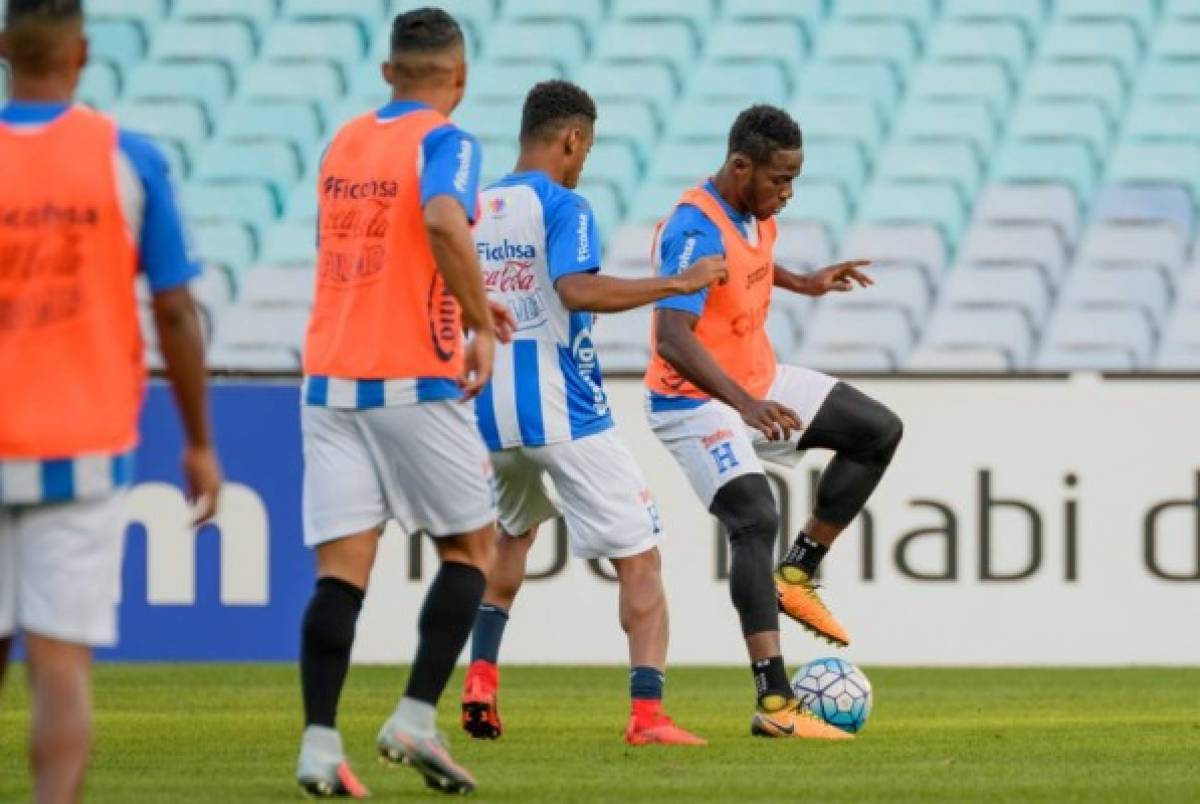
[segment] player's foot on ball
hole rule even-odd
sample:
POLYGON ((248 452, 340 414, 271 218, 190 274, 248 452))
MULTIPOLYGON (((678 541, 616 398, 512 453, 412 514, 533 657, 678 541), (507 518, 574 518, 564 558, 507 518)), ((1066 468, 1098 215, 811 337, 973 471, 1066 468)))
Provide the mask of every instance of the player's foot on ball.
POLYGON ((496 665, 482 660, 477 660, 470 665, 466 677, 462 702, 462 728, 471 736, 478 739, 496 739, 501 736, 503 729, 498 707, 498 669, 496 665))
POLYGON ((761 707, 752 718, 751 731, 752 736, 772 738, 790 738, 836 740, 844 740, 853 739, 852 735, 826 723, 808 710, 795 698, 785 700, 781 707, 768 710, 761 707))
POLYGON ((369 796, 368 790, 357 778, 345 760, 340 736, 335 729, 319 726, 310 726, 305 730, 297 766, 297 781, 307 796, 322 798, 346 798, 363 799, 369 796))
POLYGON ((849 644, 848 633, 829 611, 817 592, 818 587, 802 568, 782 563, 774 572, 780 610, 808 630, 842 648, 849 644))
POLYGON ((378 735, 377 744, 381 759, 389 764, 411 766, 421 774, 429 788, 442 793, 470 793, 476 789, 476 782, 471 773, 451 759, 444 737, 436 733, 425 735, 410 733, 389 719, 378 735))
POLYGON ((626 743, 633 746, 640 746, 653 744, 672 745, 705 746, 708 742, 678 726, 664 713, 660 711, 655 716, 648 718, 631 715, 625 734, 626 743))

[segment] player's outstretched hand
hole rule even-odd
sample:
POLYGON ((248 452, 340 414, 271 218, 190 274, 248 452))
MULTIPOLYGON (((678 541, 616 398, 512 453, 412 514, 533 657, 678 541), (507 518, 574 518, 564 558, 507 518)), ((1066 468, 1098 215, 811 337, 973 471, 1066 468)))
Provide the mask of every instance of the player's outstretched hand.
POLYGON ((681 273, 679 277, 683 286, 682 290, 684 294, 690 294, 708 287, 714 283, 724 284, 728 280, 729 271, 723 256, 711 256, 699 260, 681 273))
POLYGON ((869 260, 853 260, 826 267, 810 275, 816 291, 813 295, 822 295, 829 292, 847 292, 853 289, 855 283, 864 288, 874 285, 873 279, 858 269, 872 264, 869 260))
POLYGON ((195 514, 192 525, 198 526, 212 519, 216 514, 221 484, 223 480, 221 467, 215 451, 211 446, 187 446, 183 454, 182 467, 189 500, 194 507, 195 514))
POLYGON ((465 347, 464 373, 458 380, 458 384, 463 394, 460 401, 465 403, 475 398, 486 387, 492 376, 495 342, 493 333, 477 331, 465 347))
POLYGON ((517 322, 509 307, 504 303, 488 299, 488 305, 492 313, 495 337, 501 343, 506 344, 511 342, 513 335, 517 329, 517 322))
POLYGON ((761 432, 769 441, 785 440, 789 439, 793 431, 802 429, 803 424, 799 416, 790 408, 777 402, 769 400, 752 400, 739 411, 745 423, 761 432))

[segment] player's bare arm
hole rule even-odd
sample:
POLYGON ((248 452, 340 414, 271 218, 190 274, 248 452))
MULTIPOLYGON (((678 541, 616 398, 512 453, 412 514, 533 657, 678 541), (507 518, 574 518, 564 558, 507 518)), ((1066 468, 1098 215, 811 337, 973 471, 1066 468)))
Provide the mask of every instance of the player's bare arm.
POLYGON ((473 335, 466 348, 466 362, 464 375, 460 380, 464 400, 474 399, 491 378, 495 341, 494 320, 484 287, 468 219, 459 202, 449 196, 435 196, 424 207, 424 223, 438 268, 450 291, 459 300, 464 328, 473 335))
POLYGON ((565 306, 570 310, 606 313, 626 311, 677 295, 689 295, 716 283, 724 283, 729 275, 723 258, 714 256, 700 260, 681 273, 671 276, 640 279, 622 279, 600 274, 584 273, 569 274, 559 279, 555 287, 565 306))
POLYGON ((664 309, 656 312, 656 347, 659 353, 679 375, 707 394, 724 402, 737 410, 746 424, 759 430, 768 440, 787 440, 794 430, 801 429, 803 425, 798 415, 791 409, 777 402, 755 398, 729 376, 716 362, 695 336, 694 330, 699 320, 697 316, 680 310, 664 309))
POLYGON ((172 388, 182 421, 186 442, 183 458, 183 472, 190 499, 197 505, 195 524, 199 524, 215 516, 222 474, 213 443, 208 412, 203 340, 195 303, 186 284, 155 295, 153 301, 154 321, 167 376, 172 388))
POLYGON ((852 290, 856 284, 864 289, 874 284, 874 280, 859 269, 871 264, 870 260, 852 260, 829 266, 808 274, 798 274, 776 264, 774 268, 774 286, 802 295, 821 296, 830 292, 847 292, 852 290))

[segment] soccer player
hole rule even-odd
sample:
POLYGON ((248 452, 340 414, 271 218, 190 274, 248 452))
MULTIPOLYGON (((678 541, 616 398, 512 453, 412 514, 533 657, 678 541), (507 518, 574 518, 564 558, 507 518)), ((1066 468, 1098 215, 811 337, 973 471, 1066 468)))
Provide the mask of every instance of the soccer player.
MULTIPOLYGON (((494 327, 469 227, 476 216, 480 154, 478 142, 446 119, 463 97, 466 79, 463 34, 454 19, 439 9, 422 8, 396 16, 391 33, 391 54, 381 69, 394 94, 391 103, 351 120, 336 133, 324 157, 319 176, 319 236, 316 296, 305 345, 302 426, 304 460, 303 512, 305 543, 316 550, 318 581, 302 622, 301 677, 306 725, 298 762, 298 783, 312 795, 364 797, 366 791, 347 765, 335 719, 360 610, 384 525, 393 518, 407 531, 430 533, 441 562, 418 618, 418 646, 404 695, 378 734, 377 747, 384 760, 413 765, 436 791, 465 792, 475 788, 473 776, 452 760, 435 727, 436 705, 472 628, 494 551, 495 519, 490 462, 466 401, 476 396, 492 375, 494 327), (464 347, 463 328, 473 335, 464 347)), ((494 321, 510 324, 506 311, 494 321)))
POLYGON ((0 681, 14 635, 23 634, 32 699, 31 760, 38 802, 79 801, 91 746, 91 648, 115 643, 125 522, 125 488, 131 483, 145 371, 134 283, 139 271, 148 279, 159 343, 187 437, 182 470, 200 522, 213 515, 222 476, 210 436, 201 332, 188 282, 198 274, 198 264, 189 256, 164 157, 148 139, 119 128, 112 119, 72 102, 88 53, 80 0, 8 0, 0 40, 0 55, 11 67, 11 100, 0 107, 0 681))
POLYGON ((476 402, 477 419, 495 465, 502 536, 474 633, 471 663, 463 697, 463 727, 475 737, 497 738, 502 729, 497 703, 499 646, 509 610, 525 576, 526 558, 540 523, 559 515, 543 484, 544 474, 553 479, 567 522, 574 556, 585 559, 610 558, 619 580, 619 618, 630 645, 632 711, 625 737, 628 743, 704 744, 701 740, 676 726, 663 712, 662 698, 668 637, 668 616, 658 549, 661 528, 654 502, 634 458, 615 433, 591 334, 594 314, 627 310, 678 294, 697 291, 726 276, 721 259, 701 260, 673 277, 622 280, 600 274, 599 237, 588 201, 574 191, 593 141, 596 107, 586 91, 566 81, 549 81, 534 86, 523 103, 519 156, 515 171, 483 192, 484 215, 474 234, 490 297, 505 302, 519 323, 513 342, 498 351, 494 377, 476 402))
POLYGON ((806 368, 778 364, 765 330, 772 287, 813 296, 871 285, 860 260, 838 264, 809 275, 797 275, 773 263, 776 217, 791 196, 803 163, 802 137, 798 124, 778 108, 759 104, 741 112, 731 129, 726 160, 711 180, 685 192, 662 229, 657 247, 661 274, 670 276, 706 257, 722 255, 730 272, 727 284, 658 302, 652 360, 644 377, 649 388, 648 420, 653 431, 681 465, 699 498, 728 531, 731 545, 730 587, 748 649, 759 700, 751 731, 758 735, 836 738, 847 736, 805 715, 793 698, 780 649, 778 615, 780 609, 811 630, 843 646, 849 639, 818 597, 812 578, 834 539, 859 512, 883 475, 902 436, 902 423, 890 410, 845 383, 806 368), (779 525, 776 504, 759 459, 793 467, 807 448, 831 449, 836 454, 819 479, 814 513, 772 576, 772 556, 779 525))

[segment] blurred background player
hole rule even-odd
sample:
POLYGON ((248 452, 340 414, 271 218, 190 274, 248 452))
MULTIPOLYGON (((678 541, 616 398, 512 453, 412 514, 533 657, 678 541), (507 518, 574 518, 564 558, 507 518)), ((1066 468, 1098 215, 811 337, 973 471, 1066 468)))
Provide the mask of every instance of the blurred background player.
POLYGON ((479 142, 446 119, 463 97, 466 79, 463 34, 454 19, 439 9, 422 8, 397 16, 392 27, 390 59, 381 66, 394 100, 347 123, 337 132, 324 157, 319 180, 319 235, 316 297, 305 344, 302 429, 305 465, 303 512, 306 544, 316 549, 318 581, 302 623, 301 676, 306 725, 298 763, 298 781, 311 795, 364 797, 367 793, 346 764, 335 717, 366 587, 384 524, 393 518, 407 531, 432 534, 441 563, 418 618, 418 646, 404 695, 377 737, 382 758, 415 766, 432 788, 448 792, 472 791, 474 778, 451 759, 435 728, 436 705, 473 625, 494 550, 495 520, 490 463, 467 404, 489 382, 494 350, 493 317, 486 298, 470 229, 478 208, 479 142), (473 335, 464 347, 463 328, 473 335))
POLYGON ((8 0, 0 40, 0 56, 11 65, 11 100, 0 108, 0 404, 0 681, 14 633, 23 633, 32 697, 31 760, 39 803, 79 800, 91 742, 90 664, 93 647, 115 644, 123 541, 126 522, 124 488, 131 483, 145 371, 134 284, 139 270, 148 280, 159 344, 182 418, 186 440, 182 469, 201 522, 214 514, 221 475, 210 435, 201 331, 188 284, 200 271, 187 250, 164 156, 146 139, 118 128, 114 121, 72 101, 88 52, 80 0, 8 0))
POLYGON ((730 131, 726 162, 712 178, 685 193, 660 232, 658 254, 662 275, 674 275, 706 256, 723 255, 730 277, 724 285, 658 302, 652 360, 647 370, 650 426, 680 464, 698 496, 728 530, 731 547, 730 585, 752 664, 759 702, 751 729, 756 735, 841 738, 846 735, 807 716, 794 700, 780 649, 777 614, 780 608, 809 629, 843 646, 849 639, 818 597, 812 579, 830 544, 861 509, 879 481, 902 437, 901 421, 885 407, 851 387, 817 371, 777 363, 765 327, 773 287, 814 296, 872 284, 858 269, 867 262, 841 263, 803 277, 774 264, 775 217, 788 201, 803 164, 801 128, 783 110, 761 104, 741 112, 730 131), (815 512, 772 577, 773 550, 779 526, 776 504, 759 459, 794 467, 805 449, 816 447, 836 452, 817 485, 815 512))
POLYGON ((544 473, 553 479, 570 532, 572 553, 579 559, 610 558, 618 576, 620 621, 630 644, 632 713, 625 736, 628 743, 704 744, 677 726, 663 712, 662 697, 668 638, 668 616, 658 548, 661 528, 653 499, 635 459, 615 433, 591 335, 594 313, 619 312, 706 287, 726 275, 721 259, 703 260, 675 276, 629 280, 600 275, 600 236, 589 203, 574 191, 594 138, 595 104, 584 90, 566 81, 549 81, 534 86, 525 100, 520 131, 520 155, 514 171, 482 193, 483 216, 474 234, 490 298, 504 302, 518 321, 514 341, 498 351, 493 379, 476 400, 477 419, 496 471, 500 525, 504 531, 474 633, 471 662, 463 698, 463 727, 475 737, 498 738, 502 729, 497 703, 499 647, 509 610, 525 576, 526 559, 540 523, 560 515, 543 485, 544 473))

